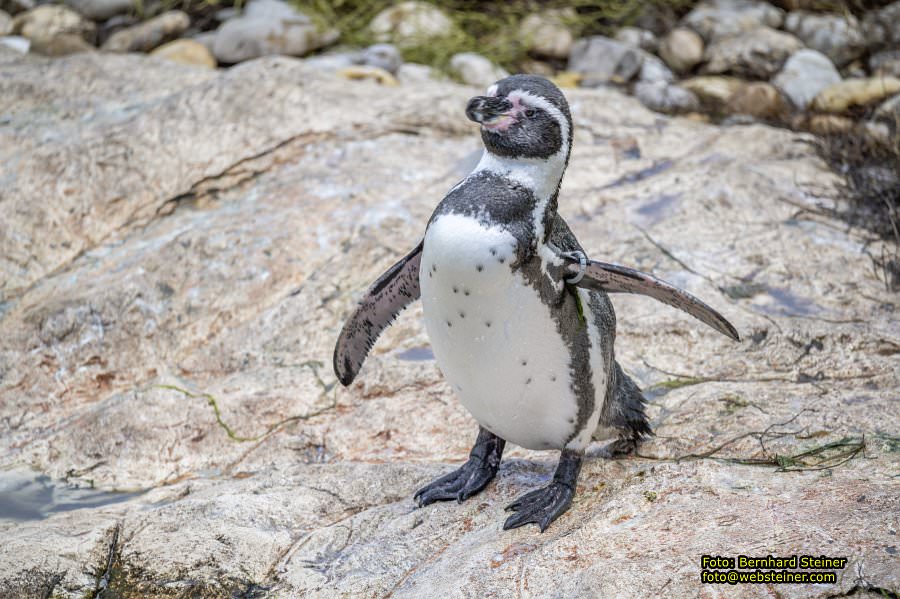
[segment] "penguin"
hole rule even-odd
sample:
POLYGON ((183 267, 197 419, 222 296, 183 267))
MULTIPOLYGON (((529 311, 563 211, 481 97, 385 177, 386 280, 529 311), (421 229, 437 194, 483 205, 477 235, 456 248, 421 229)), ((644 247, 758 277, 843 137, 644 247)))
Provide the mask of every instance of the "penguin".
POLYGON ((569 160, 573 138, 573 123, 566 97, 550 80, 533 75, 515 75, 502 79, 468 102, 464 114, 479 125, 485 152, 473 171, 449 191, 433 212, 419 245, 375 281, 345 324, 336 343, 333 359, 335 374, 345 387, 353 382, 376 339, 402 309, 421 297, 426 329, 438 367, 480 427, 468 460, 459 468, 419 489, 413 497, 420 508, 438 501, 463 501, 484 489, 496 475, 507 442, 529 449, 559 451, 559 460, 552 481, 510 503, 504 530, 535 523, 542 532, 571 506, 586 447, 593 440, 613 439, 610 454, 627 454, 652 433, 641 390, 615 360, 616 317, 608 292, 641 293, 683 310, 737 341, 738 332, 724 317, 698 299, 650 275, 626 267, 590 260, 557 209, 559 188, 569 160))

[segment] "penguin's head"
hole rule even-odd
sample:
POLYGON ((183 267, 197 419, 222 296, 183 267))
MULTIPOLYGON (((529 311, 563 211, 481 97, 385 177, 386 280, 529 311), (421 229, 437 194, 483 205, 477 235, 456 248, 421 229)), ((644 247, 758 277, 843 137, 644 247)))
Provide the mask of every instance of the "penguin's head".
POLYGON ((514 75, 499 81, 488 88, 485 95, 472 98, 466 108, 466 114, 469 119, 480 124, 483 142, 488 152, 504 158, 522 158, 545 159, 556 157, 567 159, 572 139, 572 123, 568 103, 558 87, 545 78, 532 75, 514 75))

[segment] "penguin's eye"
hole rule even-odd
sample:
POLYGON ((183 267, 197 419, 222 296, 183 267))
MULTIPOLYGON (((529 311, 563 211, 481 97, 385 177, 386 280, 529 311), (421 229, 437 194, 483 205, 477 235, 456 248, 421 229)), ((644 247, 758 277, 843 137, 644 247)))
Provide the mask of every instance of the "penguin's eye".
POLYGON ((526 118, 531 118, 535 116, 537 111, 534 109, 529 108, 524 111, 524 114, 526 118))

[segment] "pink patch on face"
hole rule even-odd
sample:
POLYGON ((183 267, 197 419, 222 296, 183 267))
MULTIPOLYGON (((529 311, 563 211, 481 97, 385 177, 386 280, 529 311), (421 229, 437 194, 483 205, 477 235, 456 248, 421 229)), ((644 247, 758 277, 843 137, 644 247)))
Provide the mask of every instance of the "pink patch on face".
POLYGON ((512 103, 512 108, 508 111, 498 116, 489 123, 482 123, 482 127, 490 131, 497 132, 502 132, 507 130, 514 124, 518 122, 518 115, 525 111, 526 107, 522 105, 520 97, 513 92, 506 98, 512 103))

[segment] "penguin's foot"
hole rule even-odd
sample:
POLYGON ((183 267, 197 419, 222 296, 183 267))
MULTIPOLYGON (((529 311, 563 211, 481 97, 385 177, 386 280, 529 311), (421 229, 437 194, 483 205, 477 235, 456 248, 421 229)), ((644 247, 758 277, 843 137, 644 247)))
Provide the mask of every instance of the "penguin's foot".
POLYGON ((575 493, 578 475, 580 471, 582 459, 582 453, 569 450, 563 450, 553 481, 546 487, 527 493, 508 506, 507 511, 517 512, 505 520, 503 528, 507 530, 531 523, 537 524, 542 533, 554 520, 567 511, 570 506, 575 493))
POLYGON ((462 502, 483 489, 495 476, 500 464, 505 441, 481 427, 478 437, 467 462, 460 468, 434 481, 417 491, 414 498, 420 508, 438 501, 456 500, 462 502))

